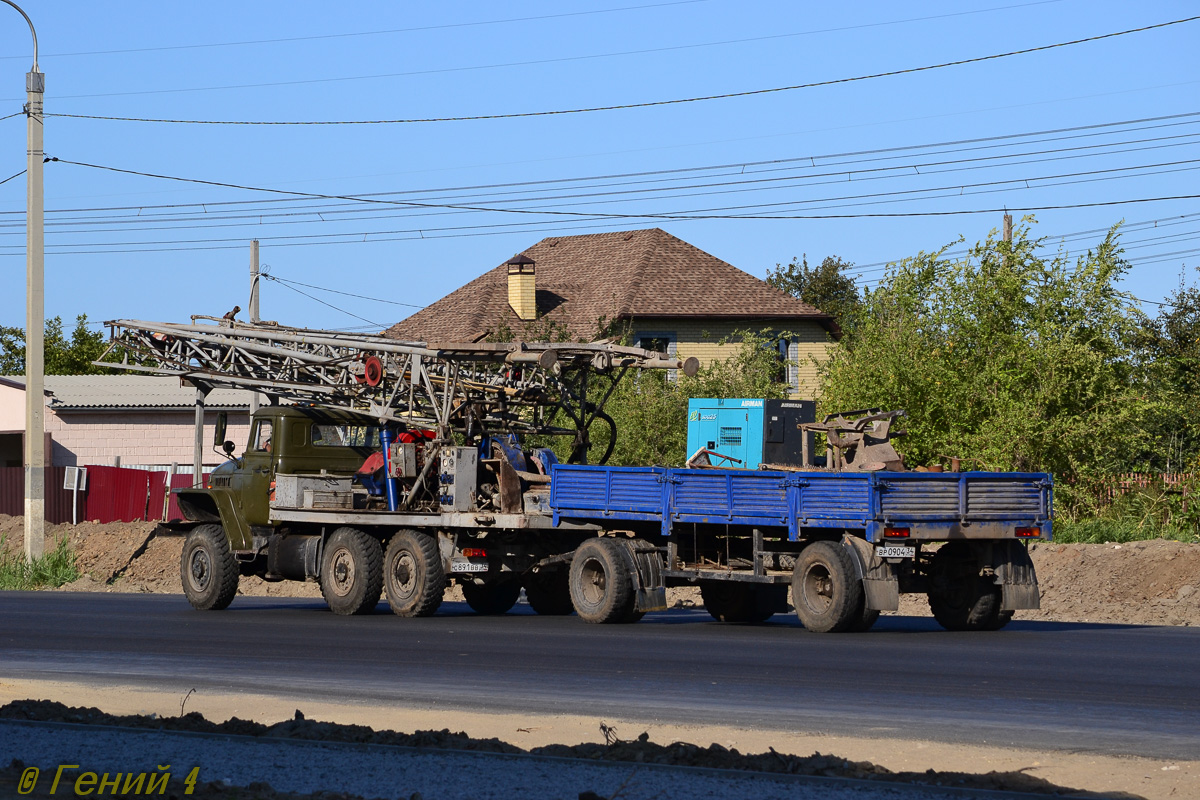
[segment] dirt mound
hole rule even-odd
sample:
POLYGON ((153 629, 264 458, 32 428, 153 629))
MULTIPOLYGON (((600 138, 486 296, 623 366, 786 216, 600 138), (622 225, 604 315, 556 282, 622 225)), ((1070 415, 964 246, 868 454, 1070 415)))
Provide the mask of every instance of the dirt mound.
MULTIPOLYGON (((574 745, 552 745, 525 750, 498 739, 477 739, 447 730, 407 733, 309 720, 297 709, 293 719, 269 725, 234 718, 222 723, 213 723, 195 711, 175 718, 139 715, 113 716, 92 707, 70 707, 54 701, 21 700, 0 707, 0 718, 9 719, 93 724, 131 728, 225 734, 333 742, 362 743, 514 754, 526 754, 643 764, 700 767, 796 775, 833 777, 976 789, 1019 791, 1052 795, 1089 796, 1020 772, 991 772, 984 774, 953 772, 894 772, 865 760, 857 762, 817 752, 809 756, 783 754, 771 749, 766 753, 748 754, 715 743, 705 747, 683 742, 662 745, 651 741, 645 732, 632 741, 619 739, 614 729, 601 722, 600 726, 605 742, 574 745)), ((1135 797, 1108 793, 1107 798, 1135 797)))

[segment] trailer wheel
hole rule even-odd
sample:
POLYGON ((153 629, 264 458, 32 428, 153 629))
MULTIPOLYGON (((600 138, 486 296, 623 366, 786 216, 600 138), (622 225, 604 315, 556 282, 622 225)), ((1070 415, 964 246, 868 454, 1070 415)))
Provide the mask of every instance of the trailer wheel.
POLYGON ((787 590, 785 586, 759 586, 727 581, 707 581, 700 584, 701 595, 705 608, 716 621, 736 623, 761 623, 773 616, 777 609, 786 604, 786 594, 787 590))
POLYGON ((871 629, 878 619, 880 615, 880 611, 876 609, 867 609, 865 603, 865 595, 863 602, 859 608, 859 612, 851 626, 847 628, 847 632, 865 632, 871 629))
POLYGON ((461 587, 465 601, 477 613, 483 615, 497 615, 504 614, 512 608, 519 598, 521 587, 520 583, 515 580, 502 581, 479 584, 471 583, 462 583, 461 587))
POLYGON ((571 597, 568 570, 562 568, 527 575, 524 581, 526 596, 531 608, 539 615, 562 616, 574 613, 574 608, 571 597))
POLYGON ((970 546, 963 543, 953 542, 942 546, 933 556, 930 567, 928 601, 934 617, 943 628, 954 631, 993 631, 1004 627, 1012 618, 1012 611, 1001 611, 1001 588, 989 578, 980 574, 980 564, 970 546))
POLYGON ((181 576, 184 593, 191 605, 198 610, 222 610, 229 606, 236 594, 239 580, 239 569, 222 526, 215 524, 204 524, 193 528, 186 538, 181 556, 181 576))
POLYGON ((411 530, 400 530, 391 538, 384 559, 384 580, 388 604, 395 614, 404 617, 422 617, 434 615, 442 601, 446 583, 444 570, 437 543, 434 537, 411 530))
POLYGON ((793 572, 792 587, 793 602, 798 618, 807 629, 814 632, 843 632, 849 630, 862 619, 863 589, 850 555, 843 546, 836 542, 818 541, 804 548, 798 558, 793 572))
POLYGON ((643 615, 635 610, 636 597, 631 573, 633 565, 627 548, 618 540, 609 538, 593 538, 585 541, 576 551, 570 566, 569 585, 572 603, 579 616, 587 623, 620 623, 637 621, 643 615))
POLYGON ((325 544, 320 579, 322 594, 331 610, 337 615, 355 615, 372 613, 380 599, 383 579, 383 556, 380 542, 359 529, 344 527, 335 530, 325 544))

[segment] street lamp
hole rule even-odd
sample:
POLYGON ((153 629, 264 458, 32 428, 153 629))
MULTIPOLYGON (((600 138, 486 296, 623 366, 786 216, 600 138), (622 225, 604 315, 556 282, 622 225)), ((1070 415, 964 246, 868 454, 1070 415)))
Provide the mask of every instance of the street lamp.
POLYGON ((44 281, 43 114, 44 74, 39 71, 36 31, 28 15, 11 0, 0 0, 18 11, 29 25, 33 40, 33 64, 27 78, 27 276, 26 350, 25 354, 26 390, 26 415, 24 445, 25 510, 24 545, 26 558, 30 560, 43 555, 45 518, 44 351, 44 281))

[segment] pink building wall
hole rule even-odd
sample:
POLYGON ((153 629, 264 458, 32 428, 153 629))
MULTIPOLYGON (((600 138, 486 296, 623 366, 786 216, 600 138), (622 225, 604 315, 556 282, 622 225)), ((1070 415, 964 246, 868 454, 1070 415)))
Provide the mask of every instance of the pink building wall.
MULTIPOLYGON (((117 410, 71 411, 55 412, 47 408, 45 415, 45 428, 49 438, 48 461, 54 466, 112 465, 118 455, 123 466, 168 466, 174 462, 185 468, 192 466, 194 439, 194 410, 170 409, 147 412, 129 412, 117 410)), ((5 447, 19 458, 20 438, 25 426, 24 390, 0 384, 0 435, 6 435, 5 447)), ((237 454, 245 448, 249 433, 248 412, 229 412, 226 439, 235 442, 237 454)), ((212 467, 225 461, 223 455, 212 450, 216 412, 207 412, 205 418, 203 464, 212 467)))
MULTIPOLYGON (((193 463, 194 432, 194 411, 163 411, 151 412, 125 412, 113 411, 46 413, 46 428, 53 440, 53 466, 111 465, 118 455, 122 466, 179 464, 186 467, 193 463)), ((244 450, 249 434, 248 414, 243 412, 229 412, 226 439, 235 442, 237 454, 244 450)), ((211 449, 217 412, 208 412, 205 416, 203 464, 207 466, 214 466, 224 462, 224 455, 211 449)))

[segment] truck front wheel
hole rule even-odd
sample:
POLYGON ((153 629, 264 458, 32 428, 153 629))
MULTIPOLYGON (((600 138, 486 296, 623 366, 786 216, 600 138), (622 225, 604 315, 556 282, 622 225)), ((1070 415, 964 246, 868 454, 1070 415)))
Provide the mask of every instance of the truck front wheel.
POLYGON ((237 592, 239 576, 239 570, 222 527, 216 524, 204 524, 193 528, 186 538, 181 557, 181 575, 183 590, 190 604, 198 610, 222 610, 229 606, 237 592))
POLYGON ((576 551, 570 565, 569 586, 573 606, 580 617, 587 623, 612 623, 635 622, 643 615, 636 611, 636 596, 632 576, 632 559, 627 548, 619 540, 608 538, 594 538, 586 540, 576 551))
POLYGON ((322 563, 320 582, 323 595, 332 612, 341 615, 353 615, 371 613, 379 602, 382 588, 382 549, 378 540, 355 528, 343 527, 335 530, 326 543, 322 563))
POLYGON ((384 579, 388 603, 394 614, 404 617, 422 617, 434 615, 442 601, 446 582, 445 574, 436 539, 431 536, 411 530, 401 530, 394 535, 389 543, 384 560, 384 579))
POLYGON ((797 615, 806 629, 815 632, 842 632, 850 630, 863 620, 863 588, 849 552, 839 543, 820 540, 804 548, 797 559, 792 578, 792 596, 797 615))
POLYGON ((994 631, 1003 627, 1012 619, 1012 611, 1001 611, 1001 589, 991 578, 981 575, 981 566, 971 547, 965 543, 955 542, 944 545, 934 553, 930 567, 928 599, 933 616, 944 629, 955 631, 994 631))

